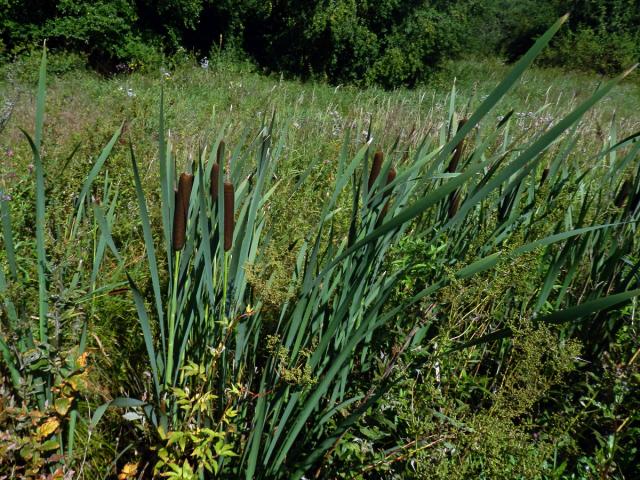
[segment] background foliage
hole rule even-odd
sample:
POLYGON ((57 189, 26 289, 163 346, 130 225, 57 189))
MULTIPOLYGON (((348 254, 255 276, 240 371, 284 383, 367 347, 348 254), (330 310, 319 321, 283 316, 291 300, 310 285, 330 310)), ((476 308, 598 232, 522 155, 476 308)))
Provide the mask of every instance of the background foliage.
POLYGON ((555 39, 552 47, 539 61, 549 64, 614 74, 640 58, 640 8, 635 0, 522 0, 405 1, 395 0, 319 0, 304 2, 281 0, 262 2, 255 0, 165 0, 157 2, 146 0, 0 0, 0 53, 10 57, 38 46, 47 38, 50 47, 84 53, 94 67, 106 72, 120 71, 158 63, 162 52, 172 54, 184 49, 195 51, 200 57, 217 56, 223 51, 248 57, 265 69, 299 77, 318 77, 336 83, 378 84, 386 87, 411 86, 424 81, 447 60, 466 55, 500 55, 512 60, 522 55, 556 18, 568 11, 572 13, 569 27, 555 39))

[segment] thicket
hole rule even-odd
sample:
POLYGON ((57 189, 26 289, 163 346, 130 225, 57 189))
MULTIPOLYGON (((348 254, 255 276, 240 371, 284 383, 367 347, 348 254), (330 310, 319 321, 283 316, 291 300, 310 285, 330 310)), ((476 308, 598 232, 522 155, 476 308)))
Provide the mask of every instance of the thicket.
POLYGON ((248 57, 267 71, 282 72, 292 76, 322 78, 334 83, 378 84, 387 87, 412 86, 425 80, 447 60, 464 55, 500 55, 512 60, 523 54, 558 16, 571 11, 570 27, 555 40, 540 62, 614 74, 640 58, 640 7, 635 0, 542 0, 464 0, 459 2, 382 0, 378 2, 363 0, 346 0, 295 2, 291 0, 259 1, 164 0, 159 2, 147 0, 0 0, 0 55, 11 57, 39 46, 47 38, 50 47, 84 53, 95 68, 109 72, 159 64, 162 54, 174 54, 184 49, 205 57, 217 56, 223 51, 248 57))

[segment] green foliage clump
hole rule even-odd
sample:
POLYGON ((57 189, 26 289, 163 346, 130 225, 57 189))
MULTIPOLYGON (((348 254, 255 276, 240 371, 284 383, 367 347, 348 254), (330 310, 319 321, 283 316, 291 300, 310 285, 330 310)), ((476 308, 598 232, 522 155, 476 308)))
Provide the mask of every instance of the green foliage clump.
POLYGON ((298 75, 323 77, 335 83, 379 84, 388 87, 415 84, 425 79, 444 59, 457 56, 462 49, 462 38, 466 23, 464 6, 448 6, 444 3, 404 2, 393 0, 372 3, 365 1, 341 0, 327 4, 315 1, 302 6, 297 2, 284 2, 273 7, 268 16, 253 23, 245 41, 245 48, 261 64, 272 70, 282 70, 298 75))

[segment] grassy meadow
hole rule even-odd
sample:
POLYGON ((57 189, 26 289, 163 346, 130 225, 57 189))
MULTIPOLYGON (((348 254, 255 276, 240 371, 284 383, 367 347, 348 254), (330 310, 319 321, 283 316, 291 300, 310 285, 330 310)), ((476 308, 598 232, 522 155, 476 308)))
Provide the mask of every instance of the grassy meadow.
POLYGON ((74 65, 73 57, 49 56, 46 85, 36 57, 0 67, 0 158, 3 229, 0 253, 1 283, 0 474, 25 478, 456 478, 634 478, 638 465, 640 369, 638 324, 640 183, 640 84, 636 72, 619 80, 526 65, 513 66, 493 60, 453 62, 428 86, 390 91, 292 81, 262 74, 249 65, 211 60, 206 68, 192 58, 178 59, 167 70, 103 77, 74 65), (183 228, 185 246, 174 236, 183 228))

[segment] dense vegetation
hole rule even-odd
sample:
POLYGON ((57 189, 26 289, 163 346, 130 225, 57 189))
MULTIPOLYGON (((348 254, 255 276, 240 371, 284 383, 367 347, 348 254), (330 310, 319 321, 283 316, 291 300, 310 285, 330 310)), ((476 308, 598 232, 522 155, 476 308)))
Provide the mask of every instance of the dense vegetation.
POLYGON ((79 67, 75 55, 44 56, 40 70, 32 54, 2 66, 0 126, 0 476, 19 478, 291 478, 635 478, 640 457, 640 359, 637 300, 640 290, 640 152, 638 112, 639 85, 624 74, 604 84, 591 75, 529 68, 561 25, 560 21, 515 66, 464 60, 451 66, 454 85, 392 91, 285 81, 257 75, 252 64, 213 59, 206 65, 180 54, 160 74, 141 71, 105 78, 79 67))
POLYGON ((9 57, 39 47, 46 38, 50 47, 84 53, 92 65, 105 73, 160 64, 160 51, 171 55, 182 49, 195 52, 201 57, 215 58, 224 52, 248 57, 265 69, 303 77, 325 78, 334 83, 378 84, 387 87, 416 84, 425 81, 444 61, 466 55, 501 55, 513 60, 523 54, 560 14, 571 12, 570 26, 557 36, 550 49, 540 60, 545 63, 610 73, 619 72, 640 58, 640 7, 635 0, 477 0, 448 1, 386 0, 381 1, 345 0, 302 2, 283 0, 264 2, 253 0, 164 0, 160 2, 144 0, 1 0, 0 5, 0 51, 9 57))

